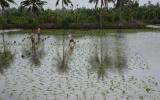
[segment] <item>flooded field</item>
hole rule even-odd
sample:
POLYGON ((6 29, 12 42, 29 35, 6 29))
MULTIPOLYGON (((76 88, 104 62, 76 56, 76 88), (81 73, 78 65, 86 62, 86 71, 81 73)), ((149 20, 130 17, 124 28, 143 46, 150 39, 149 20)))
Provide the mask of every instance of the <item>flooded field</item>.
MULTIPOLYGON (((118 33, 114 35, 92 36, 75 36, 76 43, 73 49, 69 47, 69 40, 67 36, 62 36, 46 35, 42 36, 40 44, 37 44, 33 50, 32 45, 28 35, 17 34, 11 35, 5 35, 5 47, 9 53, 5 53, 11 55, 12 59, 3 61, 3 58, 1 58, 0 77, 0 100, 160 100, 160 34, 157 32, 140 32, 136 33, 118 33)), ((4 48, 2 36, 0 36, 0 49, 2 52, 4 48)))

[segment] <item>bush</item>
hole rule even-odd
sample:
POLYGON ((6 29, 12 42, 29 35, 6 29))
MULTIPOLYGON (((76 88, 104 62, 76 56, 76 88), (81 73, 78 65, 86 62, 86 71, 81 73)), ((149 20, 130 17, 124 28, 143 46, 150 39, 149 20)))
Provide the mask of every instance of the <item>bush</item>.
MULTIPOLYGON (((61 25, 64 27, 69 27, 69 25, 73 23, 78 25, 79 24, 94 24, 96 25, 100 23, 100 10, 102 10, 98 8, 96 9, 91 9, 81 8, 73 10, 64 10, 66 11, 58 10, 46 10, 38 15, 39 16, 34 16, 29 13, 25 12, 20 12, 19 10, 14 8, 15 9, 8 9, 7 12, 3 18, 0 14, 0 27, 5 24, 11 24, 17 26, 34 26, 40 24, 56 24, 61 25)), ((158 23, 159 23, 160 17, 160 6, 157 4, 158 5, 139 6, 136 4, 131 4, 126 6, 125 6, 121 9, 122 10, 113 8, 108 10, 104 9, 103 10, 102 17, 103 21, 103 25, 114 24, 115 24, 121 21, 133 22, 135 20, 139 21, 139 20, 146 23, 150 23, 156 21, 158 23)))

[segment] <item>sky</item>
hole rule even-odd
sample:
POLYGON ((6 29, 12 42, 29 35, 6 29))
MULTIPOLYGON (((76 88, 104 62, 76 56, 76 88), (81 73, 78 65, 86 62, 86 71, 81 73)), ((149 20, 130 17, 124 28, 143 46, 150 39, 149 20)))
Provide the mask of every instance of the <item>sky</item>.
MULTIPOLYGON (((90 0, 71 0, 74 6, 75 9, 77 6, 76 6, 78 3, 78 7, 83 7, 90 8, 94 8, 94 4, 91 4, 87 2, 90 0)), ((55 2, 56 4, 56 0, 43 0, 48 2, 47 5, 44 6, 45 9, 52 9, 61 8, 61 5, 60 5, 56 7, 55 2)), ((142 5, 148 3, 149 0, 143 0, 139 0, 140 5, 142 5)), ((11 7, 15 7, 19 6, 20 2, 24 0, 16 0, 14 1, 18 4, 16 5, 11 5, 11 7)), ((160 0, 150 0, 153 4, 156 4, 158 1, 160 4, 160 0)), ((109 5, 112 6, 112 4, 109 5)))

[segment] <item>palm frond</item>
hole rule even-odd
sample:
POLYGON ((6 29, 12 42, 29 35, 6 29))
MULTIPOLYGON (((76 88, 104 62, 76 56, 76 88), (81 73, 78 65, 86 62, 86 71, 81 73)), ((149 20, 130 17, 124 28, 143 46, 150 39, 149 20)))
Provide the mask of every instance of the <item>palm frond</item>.
POLYGON ((61 0, 57 0, 56 2, 56 6, 58 6, 60 1, 61 0))
POLYGON ((109 2, 113 2, 113 3, 117 0, 89 0, 89 3, 94 3, 95 4, 95 8, 97 8, 98 4, 99 1, 101 3, 101 7, 106 7, 107 6, 109 2))
MULTIPOLYGON (((68 6, 70 4, 72 6, 73 6, 72 2, 69 0, 63 0, 61 1, 65 4, 64 5, 68 6)), ((60 1, 61 0, 57 0, 56 2, 56 6, 58 6, 60 1)))
POLYGON ((28 8, 27 9, 28 12, 36 13, 36 14, 44 10, 43 7, 47 2, 46 1, 36 0, 24 0, 26 1, 22 1, 20 4, 20 9, 28 8))

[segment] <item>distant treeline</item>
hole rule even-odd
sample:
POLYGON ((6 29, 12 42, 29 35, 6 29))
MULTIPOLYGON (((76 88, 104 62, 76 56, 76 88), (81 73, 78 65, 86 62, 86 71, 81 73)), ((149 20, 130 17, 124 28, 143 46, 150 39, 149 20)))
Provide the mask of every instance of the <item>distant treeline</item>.
POLYGON ((1 29, 3 24, 4 28, 32 28, 35 26, 40 25, 41 27, 48 28, 99 28, 100 18, 100 14, 102 17, 102 22, 103 28, 139 28, 144 27, 145 24, 160 24, 160 5, 157 3, 156 5, 148 4, 143 6, 139 6, 139 5, 140 4, 136 3, 135 4, 124 6, 120 8, 112 8, 108 9, 104 8, 102 9, 98 8, 92 9, 80 8, 72 10, 73 9, 67 10, 61 10, 59 9, 55 10, 51 10, 49 9, 42 12, 36 15, 36 16, 31 13, 28 13, 27 10, 23 10, 15 8, 10 8, 5 10, 5 14, 4 16, 0 15, 0 27, 1 29))

